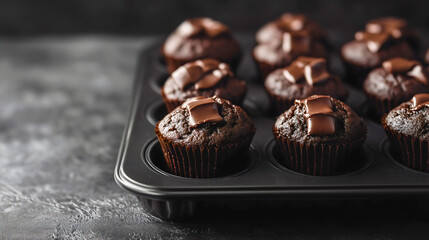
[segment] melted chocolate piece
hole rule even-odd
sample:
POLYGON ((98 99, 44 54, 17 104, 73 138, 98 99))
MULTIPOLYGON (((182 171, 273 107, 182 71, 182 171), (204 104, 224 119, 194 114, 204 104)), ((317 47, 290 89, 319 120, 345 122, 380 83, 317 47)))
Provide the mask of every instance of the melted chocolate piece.
POLYGON ((322 114, 328 115, 333 114, 332 105, 333 107, 332 102, 329 96, 317 95, 314 96, 309 98, 305 100, 306 110, 307 108, 305 116, 308 118, 310 118, 315 115, 322 114))
POLYGON ((182 106, 187 108, 189 112, 189 123, 191 127, 197 127, 203 124, 208 123, 215 124, 221 122, 223 122, 223 118, 219 114, 217 104, 212 98, 208 98, 199 96, 199 97, 190 98, 185 101, 182 106))
POLYGON ((321 82, 329 78, 330 74, 327 72, 325 59, 320 58, 316 58, 304 67, 304 74, 307 81, 310 85, 314 85, 316 83, 321 82))
POLYGON ((363 41, 367 42, 368 49, 372 52, 378 52, 381 48, 383 46, 392 39, 399 39, 403 37, 403 31, 407 26, 407 22, 401 19, 395 18, 387 17, 373 20, 367 23, 366 27, 366 31, 357 32, 355 35, 355 39, 359 41, 363 41))
POLYGON ((283 29, 289 31, 299 31, 303 29, 308 20, 306 16, 301 14, 294 14, 286 13, 281 16, 280 21, 277 22, 278 26, 283 29))
POLYGON ((313 135, 311 136, 317 135, 322 136, 335 134, 335 119, 333 115, 334 113, 332 108, 333 106, 332 100, 329 96, 319 95, 314 95, 304 100, 295 100, 299 103, 304 102, 306 108, 306 112, 304 115, 307 119, 307 131, 308 135, 313 135))
POLYGON ((229 32, 229 29, 223 24, 217 21, 215 21, 209 18, 196 18, 194 19, 190 19, 183 22, 177 29, 178 34, 185 37, 190 37, 195 36, 199 34, 204 33, 211 37, 215 37, 225 33, 229 32))
POLYGON ((405 20, 397 18, 390 17, 387 17, 383 18, 375 19, 371 21, 369 21, 366 25, 366 30, 367 32, 376 34, 378 33, 387 32, 391 34, 393 38, 401 38, 403 35, 403 30, 407 27, 407 23, 405 20))
POLYGON ((296 83, 301 82, 301 79, 302 81, 304 77, 303 66, 301 66, 296 61, 282 71, 284 77, 290 82, 295 84, 296 83))
POLYGON ((418 110, 425 106, 429 106, 429 94, 425 93, 420 93, 422 94, 416 94, 412 99, 412 106, 413 110, 418 110))
POLYGON ((311 48, 311 39, 309 35, 309 32, 305 31, 298 31, 294 32, 287 32, 283 33, 282 50, 285 52, 289 53, 291 52, 299 54, 302 53, 306 53, 310 52, 311 48))
POLYGON ((307 124, 308 128, 308 134, 314 136, 316 135, 320 136, 333 135, 335 132, 335 120, 332 116, 326 115, 315 115, 315 116, 308 118, 307 124))
POLYGON ((287 80, 292 83, 298 83, 305 79, 309 85, 313 85, 317 83, 322 82, 330 77, 330 75, 327 71, 326 66, 326 60, 322 58, 300 57, 290 65, 283 70, 283 74, 286 79, 287 80))
POLYGON ((427 77, 425 73, 422 65, 417 61, 410 60, 402 58, 393 58, 382 63, 382 66, 386 71, 387 72, 391 74, 405 74, 409 76, 413 77, 425 84, 427 84, 427 77))
POLYGON ((368 49, 372 52, 377 52, 380 50, 383 45, 387 43, 390 37, 390 35, 389 34, 384 32, 380 33, 379 33, 358 32, 355 35, 355 39, 359 41, 365 41, 367 44, 368 49))
POLYGON ((205 59, 203 60, 198 60, 194 62, 188 63, 178 68, 171 76, 176 86, 180 89, 184 89, 191 84, 195 82, 195 89, 207 89, 212 87, 219 83, 223 79, 228 76, 234 76, 227 64, 223 63, 213 59, 205 59))

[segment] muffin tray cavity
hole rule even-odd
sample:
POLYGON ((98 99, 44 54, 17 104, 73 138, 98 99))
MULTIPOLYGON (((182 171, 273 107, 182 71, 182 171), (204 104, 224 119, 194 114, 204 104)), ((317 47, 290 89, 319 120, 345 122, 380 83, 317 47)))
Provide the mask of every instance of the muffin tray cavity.
MULTIPOLYGON (((355 199, 414 197, 429 197, 429 174, 410 169, 402 165, 395 159, 398 155, 391 151, 389 143, 381 125, 367 117, 366 98, 361 90, 349 86, 350 96, 347 102, 365 121, 368 127, 368 137, 361 151, 353 156, 355 164, 344 169, 334 176, 311 176, 295 172, 281 165, 277 160, 279 155, 271 130, 275 119, 269 112, 269 101, 263 89, 263 82, 257 79, 256 68, 250 56, 251 49, 254 43, 253 36, 247 35, 238 37, 246 55, 242 59, 237 75, 248 82, 248 92, 244 104, 244 108, 254 121, 257 129, 256 133, 248 153, 242 156, 243 165, 231 167, 230 172, 220 177, 204 179, 193 179, 176 176, 165 171, 162 151, 154 132, 155 123, 163 118, 166 112, 160 93, 160 88, 168 75, 160 55, 160 45, 155 45, 143 51, 138 62, 129 121, 124 132, 114 176, 117 182, 121 187, 135 194, 150 213, 165 219, 175 219, 192 215, 198 210, 197 206, 222 203, 226 204, 236 201, 247 203, 258 201, 266 202, 282 200, 355 199)), ((333 69, 341 73, 342 67, 339 60, 333 57, 333 69)), ((159 42, 164 41, 160 37, 159 42)))

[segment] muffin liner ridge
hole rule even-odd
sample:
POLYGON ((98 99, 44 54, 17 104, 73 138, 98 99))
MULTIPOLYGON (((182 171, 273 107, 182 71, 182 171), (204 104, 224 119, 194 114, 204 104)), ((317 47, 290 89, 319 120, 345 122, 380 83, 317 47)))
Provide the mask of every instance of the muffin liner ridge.
POLYGON ((309 143, 302 143, 277 136, 275 138, 277 145, 280 149, 281 157, 279 161, 282 165, 294 171, 310 175, 321 176, 334 175, 339 167, 346 163, 346 157, 351 156, 351 153, 360 148, 363 144, 365 142, 366 136, 360 138, 346 143, 331 143, 323 144, 319 143, 315 144, 309 143))
POLYGON ((273 94, 265 88, 265 92, 266 92, 270 100, 271 111, 273 112, 276 117, 288 109, 294 104, 295 100, 296 99, 291 100, 286 98, 277 96, 278 95, 273 94))
POLYGON ((374 115, 380 119, 391 110, 402 103, 404 101, 398 101, 386 99, 380 99, 376 96, 365 91, 369 105, 370 110, 374 115))
POLYGON ((398 154, 400 154, 400 158, 395 158, 395 160, 408 167, 413 169, 425 172, 429 172, 429 141, 406 135, 396 132, 391 129, 387 125, 385 121, 385 115, 382 120, 382 124, 387 134, 389 140, 392 146, 399 151, 398 154))
POLYGON ((248 141, 238 144, 229 144, 214 146, 210 146, 206 145, 202 146, 191 146, 175 143, 163 137, 159 131, 158 123, 154 129, 162 149, 168 170, 172 174, 183 177, 196 178, 209 178, 221 176, 225 173, 226 162, 231 160, 232 157, 248 149, 252 138, 248 141))
POLYGON ((161 90, 161 95, 162 97, 167 110, 167 112, 171 112, 173 110, 177 107, 184 103, 184 101, 176 100, 172 99, 168 99, 165 94, 163 90, 161 90))

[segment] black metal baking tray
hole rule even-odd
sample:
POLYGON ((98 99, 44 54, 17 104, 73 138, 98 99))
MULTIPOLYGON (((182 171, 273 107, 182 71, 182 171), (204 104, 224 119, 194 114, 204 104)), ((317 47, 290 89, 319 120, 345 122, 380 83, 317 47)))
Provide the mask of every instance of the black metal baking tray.
MULTIPOLYGON (((249 90, 243 107, 255 121, 257 131, 248 153, 242 160, 247 164, 236 169, 227 176, 207 179, 193 179, 175 176, 163 170, 161 149, 154 132, 154 125, 167 113, 160 94, 160 88, 168 75, 161 59, 158 44, 142 51, 138 62, 131 110, 128 123, 124 133, 114 174, 116 182, 124 189, 136 195, 148 211, 157 216, 166 219, 175 219, 194 215, 197 206, 213 203, 233 204, 239 201, 239 205, 254 202, 263 202, 291 200, 354 199, 429 197, 429 174, 413 170, 403 166, 395 160, 395 154, 391 154, 386 136, 381 126, 366 116, 365 96, 360 90, 349 86, 350 96, 347 102, 358 114, 364 118, 368 127, 368 137, 361 152, 357 153, 354 157, 360 160, 358 165, 352 166, 335 176, 310 176, 292 171, 277 163, 277 150, 274 143, 271 129, 275 120, 269 113, 268 99, 262 87, 262 82, 257 79, 254 65, 250 56, 251 49, 254 43, 250 35, 241 35, 239 39, 246 53, 236 74, 248 82, 249 90)), ((342 73, 342 67, 338 58, 334 56, 330 59, 334 71, 342 73)))

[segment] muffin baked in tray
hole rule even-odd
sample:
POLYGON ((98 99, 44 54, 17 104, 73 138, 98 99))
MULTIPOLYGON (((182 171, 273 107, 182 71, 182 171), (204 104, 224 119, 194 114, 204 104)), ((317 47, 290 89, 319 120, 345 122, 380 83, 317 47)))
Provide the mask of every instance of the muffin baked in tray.
MULTIPOLYGON (((158 50, 164 39, 159 38, 159 44, 143 52, 140 57, 136 79, 135 91, 129 124, 126 129, 121 147, 115 172, 115 179, 121 187, 137 195, 146 209, 153 214, 166 219, 175 219, 193 215, 199 203, 208 204, 215 202, 226 204, 230 201, 240 199, 244 202, 269 201, 284 199, 293 200, 314 199, 344 199, 405 196, 410 197, 429 196, 429 174, 409 167, 401 162, 401 155, 391 147, 386 134, 378 120, 370 118, 366 97, 361 89, 347 86, 349 96, 346 102, 359 116, 363 118, 368 130, 368 136, 362 148, 358 148, 349 158, 353 164, 342 166, 333 174, 326 176, 315 176, 295 170, 281 161, 281 150, 275 142, 272 131, 275 121, 270 111, 270 102, 257 75, 256 67, 252 63, 250 52, 254 46, 254 34, 238 35, 237 39, 243 50, 244 58, 238 68, 235 76, 246 80, 248 90, 242 106, 256 126, 256 133, 247 151, 235 156, 243 165, 231 168, 222 175, 204 179, 191 178, 177 175, 169 171, 165 163, 162 148, 154 133, 155 124, 168 114, 160 94, 161 88, 168 76, 166 66, 159 61, 160 55, 158 50)), ((339 48, 341 43, 346 41, 347 37, 338 33, 333 36, 335 48, 339 48)), ((343 69, 337 55, 332 69, 343 69)))

